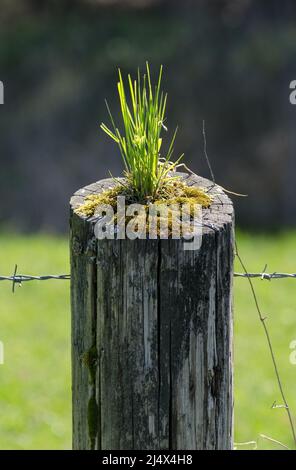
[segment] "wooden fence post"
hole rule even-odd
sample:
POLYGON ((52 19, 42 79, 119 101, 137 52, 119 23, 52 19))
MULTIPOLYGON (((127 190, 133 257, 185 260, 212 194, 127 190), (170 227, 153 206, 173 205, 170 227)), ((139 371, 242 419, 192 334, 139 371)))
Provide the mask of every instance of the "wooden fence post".
MULTIPOLYGON (((203 238, 201 250, 183 251, 183 240, 97 240, 94 234, 95 219, 79 216, 73 212, 87 194, 101 191, 115 183, 109 179, 98 182, 76 192, 71 201, 71 277, 72 333, 73 409, 73 449, 155 449, 232 449, 233 390, 232 385, 232 299, 233 257, 233 204, 218 186, 211 189, 214 200, 210 208, 203 211, 203 238)), ((187 175, 187 184, 202 187, 212 186, 211 182, 199 177, 187 175)))

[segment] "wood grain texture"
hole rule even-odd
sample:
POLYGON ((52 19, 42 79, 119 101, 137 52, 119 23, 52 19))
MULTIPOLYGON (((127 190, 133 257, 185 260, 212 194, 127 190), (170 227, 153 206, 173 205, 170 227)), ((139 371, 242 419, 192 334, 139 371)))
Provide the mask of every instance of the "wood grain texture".
MULTIPOLYGON (((217 185, 210 190, 214 200, 210 208, 203 211, 203 238, 201 250, 183 251, 183 240, 96 240, 94 233, 95 218, 78 217, 73 211, 89 193, 97 193, 115 184, 108 178, 76 192, 71 201, 70 221, 71 233, 72 364, 73 378, 73 448, 78 449, 232 449, 233 392, 232 387, 232 300, 233 256, 233 231, 234 219, 232 203, 217 185)), ((182 174, 186 184, 208 188, 213 184, 203 178, 182 174)))

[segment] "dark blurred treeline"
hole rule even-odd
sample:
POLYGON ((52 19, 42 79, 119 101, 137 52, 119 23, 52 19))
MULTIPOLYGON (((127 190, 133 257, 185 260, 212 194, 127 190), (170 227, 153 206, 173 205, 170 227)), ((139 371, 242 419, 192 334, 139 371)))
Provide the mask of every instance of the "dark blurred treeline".
POLYGON ((0 153, 1 157, 0 190, 1 205, 0 223, 21 230, 67 230, 68 200, 76 189, 112 173, 117 176, 122 170, 119 154, 115 146, 99 129, 99 122, 108 120, 104 102, 106 97, 115 115, 118 108, 116 92, 117 68, 133 73, 148 60, 155 73, 162 62, 165 68, 163 86, 169 93, 167 124, 170 132, 179 124, 175 156, 185 151, 185 162, 195 171, 205 176, 210 176, 203 155, 202 120, 206 121, 208 151, 218 183, 232 190, 249 194, 248 198, 235 200, 238 225, 244 226, 275 229, 281 226, 296 225, 295 175, 296 171, 296 151, 295 130, 296 108, 289 103, 289 84, 296 76, 296 1, 222 0, 218 1, 166 0, 0 0, 0 76, 5 88, 5 104, 0 107, 0 153))

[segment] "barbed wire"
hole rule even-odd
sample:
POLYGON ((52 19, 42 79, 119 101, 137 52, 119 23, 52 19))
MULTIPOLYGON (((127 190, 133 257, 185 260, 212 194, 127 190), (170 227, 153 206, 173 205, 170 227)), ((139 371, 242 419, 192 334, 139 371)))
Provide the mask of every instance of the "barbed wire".
POLYGON ((292 278, 296 278, 296 273, 278 273, 280 272, 268 273, 264 272, 260 273, 238 273, 234 272, 234 277, 254 278, 260 278, 263 280, 270 280, 277 279, 292 278))
MULTIPOLYGON (((13 283, 12 287, 12 291, 14 292, 15 284, 21 285, 23 282, 34 281, 60 280, 71 280, 71 274, 54 274, 38 275, 17 274, 17 265, 15 265, 14 273, 9 276, 0 276, 0 281, 9 281, 13 283)), ((234 277, 249 278, 259 278, 262 280, 268 280, 279 279, 292 278, 296 279, 296 273, 285 273, 277 272, 269 273, 265 272, 266 266, 262 272, 254 273, 246 273, 234 272, 234 277)))
MULTIPOLYGON (((50 275, 32 276, 34 275, 16 274, 18 275, 4 276, 0 276, 0 281, 9 281, 21 284, 22 282, 38 280, 36 281, 44 281, 53 279, 56 280, 70 280, 71 278, 70 274, 50 275)), ((296 278, 296 273, 277 273, 279 272, 271 273, 239 273, 235 272, 233 277, 250 278, 259 278, 263 280, 268 280, 290 278, 296 278)))
POLYGON ((71 277, 70 274, 48 275, 43 275, 37 276, 21 274, 17 274, 17 270, 18 266, 16 264, 15 266, 13 275, 9 276, 0 276, 0 281, 8 281, 12 282, 12 292, 14 292, 15 288, 15 284, 17 284, 21 286, 23 282, 34 281, 34 280, 43 281, 54 279, 55 280, 70 280, 71 277))
MULTIPOLYGON (((27 281, 31 281, 35 280, 42 281, 53 279, 60 280, 70 280, 71 277, 70 274, 50 275, 32 276, 34 275, 16 274, 18 275, 4 276, 0 276, 0 281, 13 281, 17 283, 21 283, 27 281)), ((233 277, 252 278, 259 278, 263 280, 268 280, 290 278, 296 278, 296 273, 280 273, 276 272, 272 273, 241 273, 235 272, 233 277)))
POLYGON ((20 275, 12 276, 0 276, 0 281, 11 281, 17 283, 21 283, 27 281, 31 281, 35 280, 42 281, 53 279, 60 280, 70 280, 71 276, 69 274, 53 275, 48 275, 36 276, 26 275, 18 274, 20 275))

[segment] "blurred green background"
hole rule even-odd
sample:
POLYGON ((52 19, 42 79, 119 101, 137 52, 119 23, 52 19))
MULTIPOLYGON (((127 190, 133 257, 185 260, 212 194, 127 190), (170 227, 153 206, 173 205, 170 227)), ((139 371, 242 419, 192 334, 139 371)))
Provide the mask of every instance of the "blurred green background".
MULTIPOLYGON (((69 281, 53 281, 25 283, 12 294, 10 284, 1 284, 1 308, 0 312, 1 338, 5 345, 5 364, 0 366, 0 399, 1 407, 0 430, 0 449, 71 449, 70 335, 69 281)), ((260 449, 275 449, 280 447, 259 437, 263 433, 289 446, 293 446, 285 409, 271 409, 272 403, 282 404, 262 327, 259 322, 247 280, 236 278, 234 292, 235 358, 235 441, 239 443, 254 440, 260 449)), ((296 338, 295 317, 295 279, 267 281, 254 280, 263 314, 268 316, 268 324, 289 404, 295 418, 296 407, 295 384, 296 366, 289 362, 290 342, 296 338)), ((66 238, 44 235, 19 236, 7 234, 0 237, 1 249, 1 271, 8 274, 17 259, 21 272, 36 274, 69 272, 68 243, 66 238)), ((296 231, 273 236, 238 233, 237 237, 240 252, 250 271, 261 271, 266 261, 271 272, 283 267, 290 273, 295 269, 295 259, 290 255, 295 251, 296 231)), ((242 448, 252 449, 254 444, 242 448)), ((236 265, 236 270, 241 271, 240 265, 236 265)))
MULTIPOLYGON (((295 107, 289 103, 289 83, 296 78, 296 3, 291 0, 47 0, 0 0, 0 80, 4 82, 5 104, 0 106, 0 275, 10 274, 16 262, 21 272, 39 274, 68 272, 68 202, 74 191, 109 174, 118 175, 122 170, 120 158, 115 147, 99 129, 99 123, 108 119, 104 101, 106 97, 116 117, 118 110, 116 91, 117 67, 132 74, 148 60, 154 73, 164 64, 163 88, 169 92, 167 125, 170 133, 179 124, 175 154, 184 152, 187 165, 203 176, 210 176, 203 155, 202 120, 206 121, 208 151, 217 182, 235 191, 249 194, 248 198, 234 199, 240 251, 250 271, 261 271, 266 262, 270 271, 295 272, 296 214, 295 179, 296 170, 295 107)), ((59 449, 71 447, 70 336, 69 281, 49 281, 41 284, 27 283, 12 296, 9 283, 0 283, 0 339, 5 345, 6 364, 0 366, 0 449, 59 449)), ((235 279, 235 442, 258 441, 258 448, 274 448, 278 446, 259 437, 261 433, 292 446, 286 413, 282 408, 271 409, 273 402, 281 403, 266 343, 246 279, 235 279)), ((266 314, 289 401, 295 417, 296 401, 294 392, 296 367, 289 363, 289 343, 296 338, 295 314, 296 306, 295 279, 270 282, 255 280, 259 299, 266 314)))

